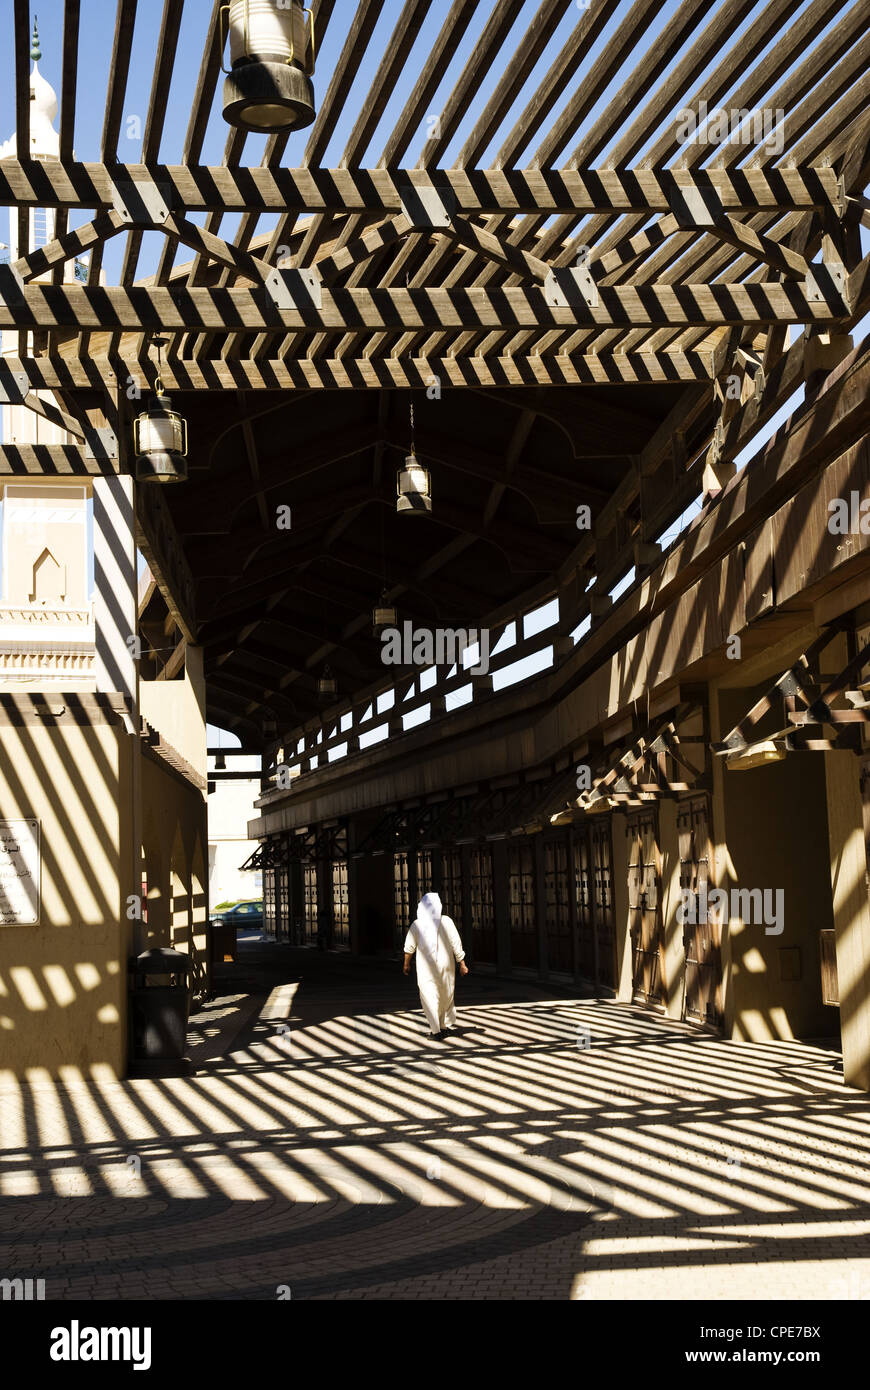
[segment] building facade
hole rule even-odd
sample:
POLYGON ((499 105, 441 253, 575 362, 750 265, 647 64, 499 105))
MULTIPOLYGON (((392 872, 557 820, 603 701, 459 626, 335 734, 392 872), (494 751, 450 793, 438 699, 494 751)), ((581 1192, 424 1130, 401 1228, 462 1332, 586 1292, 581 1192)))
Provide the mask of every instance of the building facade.
MULTIPOLYGON (((193 645, 176 658, 168 680, 165 648, 173 642, 173 626, 147 569, 138 582, 132 479, 65 475, 2 478, 2 586, 0 609, 0 1068, 24 1076, 36 1068, 77 1071, 83 1076, 125 1076, 130 1054, 128 998, 130 958, 153 946, 172 946, 191 955, 190 995, 202 996, 208 987, 205 708, 201 653, 193 645)), ((3 384, 3 445, 36 459, 46 450, 73 451, 81 444, 81 423, 59 411, 50 393, 16 391, 14 373, 3 384)), ((58 161, 57 97, 40 72, 36 45, 31 83, 30 157, 46 164, 58 161)), ((55 234, 53 209, 28 214, 29 246, 18 246, 18 212, 13 207, 9 220, 10 260, 46 247, 55 234)), ((33 336, 3 330, 2 361, 33 351, 33 336)), ((64 283, 75 283, 79 262, 70 259, 63 268, 64 283)), ((0 150, 0 159, 16 154, 15 135, 0 150)))

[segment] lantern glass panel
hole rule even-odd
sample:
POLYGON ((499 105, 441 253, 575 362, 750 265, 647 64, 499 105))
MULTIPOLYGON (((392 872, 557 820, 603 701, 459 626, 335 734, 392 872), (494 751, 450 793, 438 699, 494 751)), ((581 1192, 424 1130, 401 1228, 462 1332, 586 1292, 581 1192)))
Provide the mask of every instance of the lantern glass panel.
POLYGON ((182 419, 173 413, 165 414, 144 414, 138 418, 136 448, 137 454, 146 454, 154 452, 163 452, 186 453, 186 431, 182 419))

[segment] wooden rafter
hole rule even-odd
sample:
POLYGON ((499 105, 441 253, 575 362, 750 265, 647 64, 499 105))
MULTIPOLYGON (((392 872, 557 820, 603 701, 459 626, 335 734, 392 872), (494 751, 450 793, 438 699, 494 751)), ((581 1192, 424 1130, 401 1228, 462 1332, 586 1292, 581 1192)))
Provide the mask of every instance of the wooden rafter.
MULTIPOLYGON (((167 390, 218 391, 228 389, 262 390, 355 389, 427 389, 437 377, 445 386, 497 387, 595 384, 606 385, 712 381, 718 370, 712 351, 649 353, 640 351, 621 354, 587 355, 524 354, 515 356, 484 356, 418 358, 403 355, 372 358, 233 359, 189 360, 173 356, 160 370, 167 390)), ((87 359, 58 354, 34 359, 6 359, 9 369, 25 376, 33 388, 87 388, 117 377, 125 382, 130 375, 141 381, 152 367, 147 357, 121 350, 111 357, 97 354, 87 359)))
MULTIPOLYGON (((713 171, 692 175, 668 169, 438 170, 436 176, 419 170, 246 168, 92 163, 45 164, 34 160, 0 160, 0 204, 94 209, 115 207, 119 189, 137 191, 142 200, 161 197, 171 211, 343 213, 398 213, 421 195, 447 198, 450 210, 463 215, 662 213, 699 205, 716 212, 840 210, 844 197, 835 171, 822 167, 713 171)), ((117 138, 113 120, 109 138, 117 138)))
POLYGON ((111 324, 116 331, 145 332, 239 331, 253 333, 269 330, 345 332, 358 330, 403 332, 436 329, 448 323, 453 329, 506 331, 523 328, 598 326, 647 327, 664 324, 703 327, 766 324, 830 323, 849 318, 849 307, 831 277, 816 267, 816 284, 777 283, 647 286, 642 294, 632 287, 600 288, 597 304, 588 304, 579 293, 568 305, 549 304, 544 290, 532 286, 502 289, 355 290, 335 291, 322 287, 322 304, 317 304, 296 271, 278 271, 289 296, 285 308, 265 289, 215 291, 197 287, 179 295, 161 287, 139 286, 116 290, 96 290, 82 286, 18 286, 7 268, 0 267, 0 328, 84 328, 94 331, 111 324))

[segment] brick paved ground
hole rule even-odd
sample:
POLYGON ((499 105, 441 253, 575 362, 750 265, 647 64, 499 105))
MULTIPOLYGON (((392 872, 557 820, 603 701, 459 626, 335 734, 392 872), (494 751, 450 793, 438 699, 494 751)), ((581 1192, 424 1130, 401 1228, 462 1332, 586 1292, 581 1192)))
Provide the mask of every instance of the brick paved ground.
POLYGON ((460 988, 462 1034, 441 1045, 428 1041, 413 987, 391 966, 248 945, 237 968, 224 967, 217 997, 192 1021, 190 1053, 199 1068, 192 1078, 114 1083, 101 1076, 0 1082, 0 1277, 44 1277, 48 1298, 276 1299, 361 1299, 870 1298, 870 1098, 841 1087, 837 1055, 822 1045, 728 1043, 637 1009, 472 976, 460 988))

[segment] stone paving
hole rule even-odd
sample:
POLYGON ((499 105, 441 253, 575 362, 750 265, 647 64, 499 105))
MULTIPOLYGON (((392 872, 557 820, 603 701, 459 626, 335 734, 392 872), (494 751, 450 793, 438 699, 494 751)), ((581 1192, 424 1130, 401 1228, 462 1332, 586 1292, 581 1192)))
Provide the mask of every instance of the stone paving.
POLYGON ((474 975, 458 986, 461 1032, 442 1044, 429 1041, 414 989, 394 965, 248 943, 237 967, 221 967, 215 996, 191 1022, 189 1054, 198 1068, 191 1077, 118 1083, 101 1074, 0 1078, 0 1277, 45 1278, 47 1299, 836 1299, 870 1299, 870 1097, 842 1087, 838 1055, 825 1043, 730 1043, 639 1009, 474 975))

